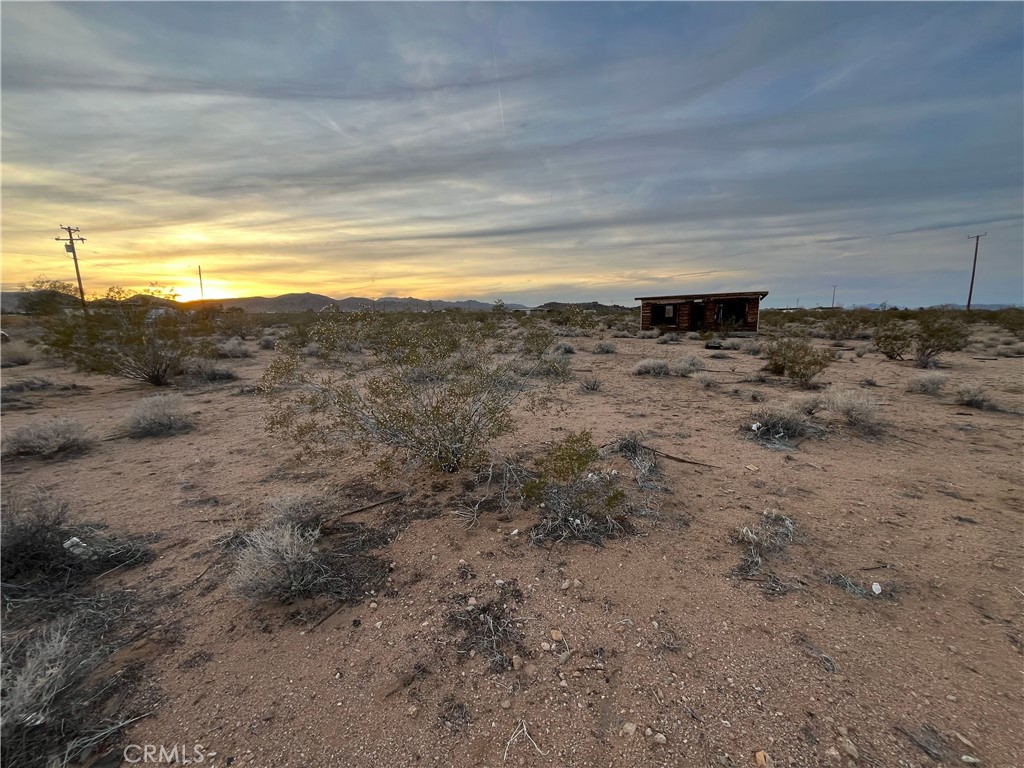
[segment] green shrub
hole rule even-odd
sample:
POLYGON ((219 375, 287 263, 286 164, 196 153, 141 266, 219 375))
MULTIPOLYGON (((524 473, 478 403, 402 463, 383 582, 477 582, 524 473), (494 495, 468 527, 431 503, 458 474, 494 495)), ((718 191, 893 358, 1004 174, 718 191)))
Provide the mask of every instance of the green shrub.
POLYGON ((874 336, 874 346, 889 359, 896 360, 903 360, 905 355, 911 348, 912 336, 900 322, 888 322, 877 330, 874 336))
POLYGON ((766 359, 765 369, 776 375, 786 375, 801 387, 808 387, 813 378, 827 368, 835 359, 834 354, 826 350, 816 350, 805 340, 788 338, 769 342, 765 346, 764 352, 766 359))
POLYGON ((936 359, 944 352, 959 351, 967 345, 970 334, 969 328, 962 321, 939 314, 923 314, 918 319, 919 330, 913 335, 912 350, 917 368, 928 368, 934 366, 936 359))
POLYGON ((826 318, 823 324, 828 337, 837 340, 843 340, 853 338, 859 327, 859 323, 856 317, 843 311, 840 311, 826 318))

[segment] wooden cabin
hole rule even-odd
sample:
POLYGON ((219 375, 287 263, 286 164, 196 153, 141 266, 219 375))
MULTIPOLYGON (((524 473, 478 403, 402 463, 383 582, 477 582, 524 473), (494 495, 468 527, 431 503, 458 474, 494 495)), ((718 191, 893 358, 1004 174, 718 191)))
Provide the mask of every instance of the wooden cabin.
POLYGON ((639 297, 634 300, 641 302, 641 330, 659 330, 663 333, 673 332, 730 331, 741 333, 756 333, 758 329, 759 304, 768 294, 767 290, 750 292, 715 293, 649 297, 639 297))

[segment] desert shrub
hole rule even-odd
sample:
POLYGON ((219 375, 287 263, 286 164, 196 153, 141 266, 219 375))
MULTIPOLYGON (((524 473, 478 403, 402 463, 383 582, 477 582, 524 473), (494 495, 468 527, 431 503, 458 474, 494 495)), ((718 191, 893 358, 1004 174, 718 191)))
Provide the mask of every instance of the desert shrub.
POLYGON ((616 352, 616 348, 614 344, 610 342, 600 342, 594 346, 593 354, 613 354, 616 352))
POLYGON ((179 394, 154 395, 143 399, 133 407, 126 420, 126 427, 129 435, 136 438, 173 435, 190 431, 194 426, 194 418, 187 412, 185 398, 179 394))
POLYGON ((554 342, 555 338, 554 333, 545 327, 538 325, 533 325, 527 329, 521 340, 521 347, 523 355, 527 358, 538 359, 548 352, 554 342))
POLYGON ((858 390, 843 390, 832 388, 826 394, 826 408, 831 411, 842 415, 848 424, 864 432, 874 432, 880 428, 879 415, 879 403, 869 393, 858 390))
POLYGON ((420 464, 451 473, 480 453, 491 441, 513 430, 512 408, 522 395, 525 384, 516 374, 521 359, 496 360, 490 350, 490 337, 486 329, 443 312, 416 316, 382 315, 348 318, 348 333, 357 335, 373 354, 373 364, 367 369, 339 360, 339 372, 326 376, 307 369, 294 349, 284 349, 267 369, 262 388, 271 400, 270 429, 286 434, 307 449, 335 450, 355 447, 364 450, 383 448, 403 453, 408 464, 420 464))
POLYGON ((655 339, 660 337, 660 331, 652 329, 653 330, 642 330, 636 333, 636 337, 642 339, 655 339))
POLYGON ((828 317, 824 322, 824 329, 829 338, 836 340, 843 340, 852 338, 858 329, 859 323, 856 316, 843 312, 839 312, 828 317))
POLYGON ((765 354, 767 361, 765 368, 770 372, 778 375, 785 374, 800 386, 807 387, 813 378, 834 361, 834 355, 826 350, 815 350, 806 340, 792 339, 782 339, 765 344, 765 354))
POLYGON ((900 323, 890 321, 881 326, 874 335, 874 344, 880 352, 890 359, 902 360, 911 347, 912 337, 908 330, 900 323))
POLYGON ((778 553, 794 540, 796 528, 794 521, 774 510, 765 510, 759 523, 754 526, 743 526, 736 532, 735 539, 744 549, 744 553, 734 573, 742 577, 751 577, 760 571, 769 557, 778 553))
POLYGON ((613 338, 634 338, 634 333, 629 331, 621 330, 616 330, 611 334, 613 338))
POLYGON ((651 358, 645 358, 634 365, 631 372, 635 376, 647 375, 658 376, 667 376, 670 372, 669 366, 667 361, 663 359, 651 358))
POLYGON ((187 379, 192 383, 211 383, 223 381, 233 381, 238 379, 237 374, 230 369, 218 366, 215 362, 204 358, 195 358, 187 361, 184 366, 184 371, 187 379))
POLYGON ((35 350, 23 341, 13 341, 0 346, 0 359, 6 366, 22 366, 27 365, 33 362, 35 358, 35 350))
POLYGON ((541 521, 530 529, 530 541, 536 545, 546 541, 581 541, 600 546, 606 538, 618 536, 627 530, 627 524, 621 514, 625 499, 625 493, 616 487, 615 476, 590 470, 600 454, 587 430, 577 433, 571 433, 553 445, 538 462, 539 474, 524 487, 524 495, 529 501, 543 500, 541 521))
POLYGON ((1004 344, 997 349, 995 353, 997 356, 1004 357, 1016 357, 1024 355, 1024 343, 1014 343, 1011 345, 1005 345, 1005 341, 1004 344))
POLYGON ((521 372, 530 376, 563 379, 570 377, 571 373, 571 360, 568 355, 551 351, 544 354, 537 361, 524 361, 520 368, 521 372))
POLYGON ((692 377, 693 381, 703 388, 708 389, 717 388, 719 383, 712 374, 705 372, 697 372, 692 377))
POLYGON ((693 341, 697 341, 701 340, 701 334, 694 331, 685 333, 685 339, 693 341))
POLYGON ((217 353, 219 357, 226 358, 246 358, 251 357, 252 352, 240 337, 233 337, 217 345, 217 353))
POLYGON ((762 442, 773 444, 784 444, 798 438, 824 435, 824 429, 813 421, 803 404, 791 401, 786 403, 763 405, 752 412, 748 427, 753 437, 762 442))
POLYGON ((295 525, 280 524, 269 527, 257 529, 246 534, 244 547, 240 551, 230 583, 238 595, 255 602, 274 599, 287 603, 299 598, 330 594, 339 588, 338 579, 334 572, 334 564, 316 547, 320 536, 319 528, 312 530, 295 525))
POLYGON ((670 332, 660 336, 656 339, 656 343, 663 344, 676 343, 680 341, 680 337, 678 333, 670 332))
POLYGON ((863 358, 867 351, 867 348, 864 346, 859 346, 855 351, 855 356, 858 358, 863 358))
POLYGON ((580 382, 580 389, 584 392, 595 392, 601 390, 602 382, 596 377, 585 377, 580 382))
POLYGON ((722 348, 728 350, 739 350, 743 348, 743 343, 738 339, 733 338, 731 339, 726 339, 722 341, 722 348))
POLYGON ((216 324, 218 332, 227 336, 242 339, 253 338, 261 334, 263 327, 262 316, 251 314, 238 307, 231 307, 217 317, 216 324))
POLYGON ((688 377, 698 372, 706 370, 708 366, 704 360, 698 356, 694 355, 690 355, 681 359, 671 366, 671 374, 684 377, 688 377))
POLYGON ((102 304, 92 310, 87 318, 80 315, 60 315, 43 319, 43 343, 58 356, 82 370, 119 376, 160 386, 168 384, 171 377, 179 371, 186 356, 191 353, 195 345, 188 333, 184 322, 175 311, 155 316, 151 315, 154 297, 130 300, 125 292, 112 288, 102 304))
POLYGON ((3 454, 4 458, 23 457, 51 458, 83 453, 93 446, 95 441, 88 436, 86 428, 78 422, 64 416, 46 421, 39 421, 17 428, 8 434, 3 441, 3 454))
POLYGON ((558 342, 553 345, 552 350, 555 354, 566 355, 577 353, 575 347, 571 344, 567 342, 558 342))
POLYGON ((273 350, 277 343, 277 335, 265 335, 259 339, 258 344, 259 348, 265 350, 273 350))
POLYGON ((913 335, 912 348, 916 366, 923 368, 932 367, 939 356, 944 352, 959 351, 965 347, 969 339, 969 330, 964 322, 938 314, 922 314, 918 319, 919 330, 913 335))
POLYGON ((983 387, 977 386, 966 386, 960 388, 956 391, 955 398, 957 404, 979 409, 986 409, 991 407, 991 403, 988 395, 983 387))
POLYGON ((938 394, 944 388, 948 381, 948 377, 943 374, 934 372, 919 375, 910 381, 907 386, 907 391, 911 393, 934 395, 938 394))

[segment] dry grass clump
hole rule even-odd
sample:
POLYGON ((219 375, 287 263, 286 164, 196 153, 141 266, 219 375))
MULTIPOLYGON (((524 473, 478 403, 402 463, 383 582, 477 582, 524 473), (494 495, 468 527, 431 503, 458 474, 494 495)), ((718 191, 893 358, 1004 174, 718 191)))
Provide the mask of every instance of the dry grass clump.
POLYGON ((601 380, 596 377, 584 377, 580 382, 580 389, 584 392, 595 392, 600 390, 602 386, 601 380))
POLYGON ((656 330, 642 330, 636 333, 636 338, 645 339, 655 339, 660 337, 660 331, 656 330))
POLYGON ((784 403, 763 405, 752 412, 749 429, 754 438, 766 444, 784 446, 794 439, 821 436, 825 434, 826 429, 812 420, 814 410, 811 403, 796 400, 784 403))
POLYGON ((670 332, 660 336, 656 339, 656 343, 663 344, 676 343, 680 341, 680 337, 678 333, 670 332))
POLYGON ((252 351, 244 342, 240 337, 234 337, 217 345, 217 352, 219 357, 228 358, 247 358, 252 356, 252 351))
POLYGON ((948 376, 941 373, 933 372, 919 375, 910 381, 907 385, 906 392, 913 393, 932 395, 936 395, 940 393, 948 382, 948 376))
POLYGON ((980 386, 966 386, 958 389, 955 396, 956 403, 963 406, 985 410, 993 407, 992 403, 985 389, 980 386))
POLYGON ((705 372, 697 372, 692 377, 693 381, 703 388, 708 389, 717 388, 720 384, 713 374, 705 372))
POLYGON ((141 400, 134 406, 126 421, 126 427, 129 435, 136 438, 166 436, 185 433, 191 431, 195 424, 193 416, 187 412, 185 398, 179 394, 166 394, 148 397, 141 400))
POLYGON ((185 374, 190 383, 196 384, 238 380, 238 376, 235 372, 227 368, 219 367, 212 360, 197 358, 189 361, 185 366, 185 374))
POLYGON ((0 346, 0 359, 5 367, 12 367, 28 365, 35 360, 36 353, 34 349, 23 341, 14 341, 0 346))
POLYGON ((794 521, 774 510, 765 510, 759 523, 753 526, 742 526, 735 535, 735 541, 745 548, 739 564, 734 571, 736 575, 746 578, 752 577, 761 570, 769 556, 777 554, 794 539, 796 529, 794 521))
POLYGON ((51 458, 81 454, 87 451, 95 444, 95 440, 88 436, 86 428, 78 422, 64 416, 47 421, 41 421, 26 425, 15 430, 4 438, 2 454, 4 458, 27 457, 51 458))
POLYGON ((672 365, 671 372, 675 375, 683 377, 688 377, 698 372, 705 371, 708 367, 706 362, 701 357, 694 355, 690 355, 683 358, 672 365))
POLYGON ((593 354, 614 354, 616 351, 616 346, 610 342, 599 342, 594 347, 593 354))
MULTIPOLYGON (((457 644, 458 652, 464 657, 479 655, 490 662, 491 668, 498 673, 512 668, 512 655, 525 654, 520 620, 514 613, 508 602, 502 598, 479 605, 469 605, 449 615, 447 622, 450 628, 463 634, 457 644)), ((515 588, 505 591, 503 597, 516 592, 515 588)))
POLYGON ((880 406, 877 400, 873 396, 866 392, 858 390, 843 390, 832 388, 825 395, 825 406, 828 410, 843 415, 848 425, 855 427, 864 432, 877 432, 881 427, 878 414, 880 406))
POLYGON ((647 375, 658 376, 668 376, 670 373, 669 365, 666 360, 658 358, 645 358, 634 365, 631 374, 637 376, 647 375))
POLYGON ((554 344, 552 350, 555 354, 562 355, 568 355, 577 353, 575 348, 572 344, 562 341, 554 344))
POLYGON ((265 335, 259 339, 258 344, 259 348, 265 350, 271 350, 275 349, 278 340, 276 336, 272 335, 265 335))
POLYGON ((620 454, 632 465, 636 472, 636 478, 639 485, 646 490, 662 490, 660 486, 651 480, 658 472, 657 453, 643 443, 643 435, 636 433, 632 433, 627 436, 615 439, 608 447, 608 452, 620 454))

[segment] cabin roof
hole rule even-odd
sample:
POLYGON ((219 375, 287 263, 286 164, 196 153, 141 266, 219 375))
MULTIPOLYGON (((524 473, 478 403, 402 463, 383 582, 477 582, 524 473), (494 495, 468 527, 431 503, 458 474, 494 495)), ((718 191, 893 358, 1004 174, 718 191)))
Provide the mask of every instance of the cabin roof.
POLYGON ((748 298, 755 297, 762 299, 768 295, 768 291, 758 290, 760 291, 731 292, 721 293, 701 293, 681 295, 652 296, 646 297, 635 297, 633 301, 683 301, 701 299, 715 299, 748 298))

